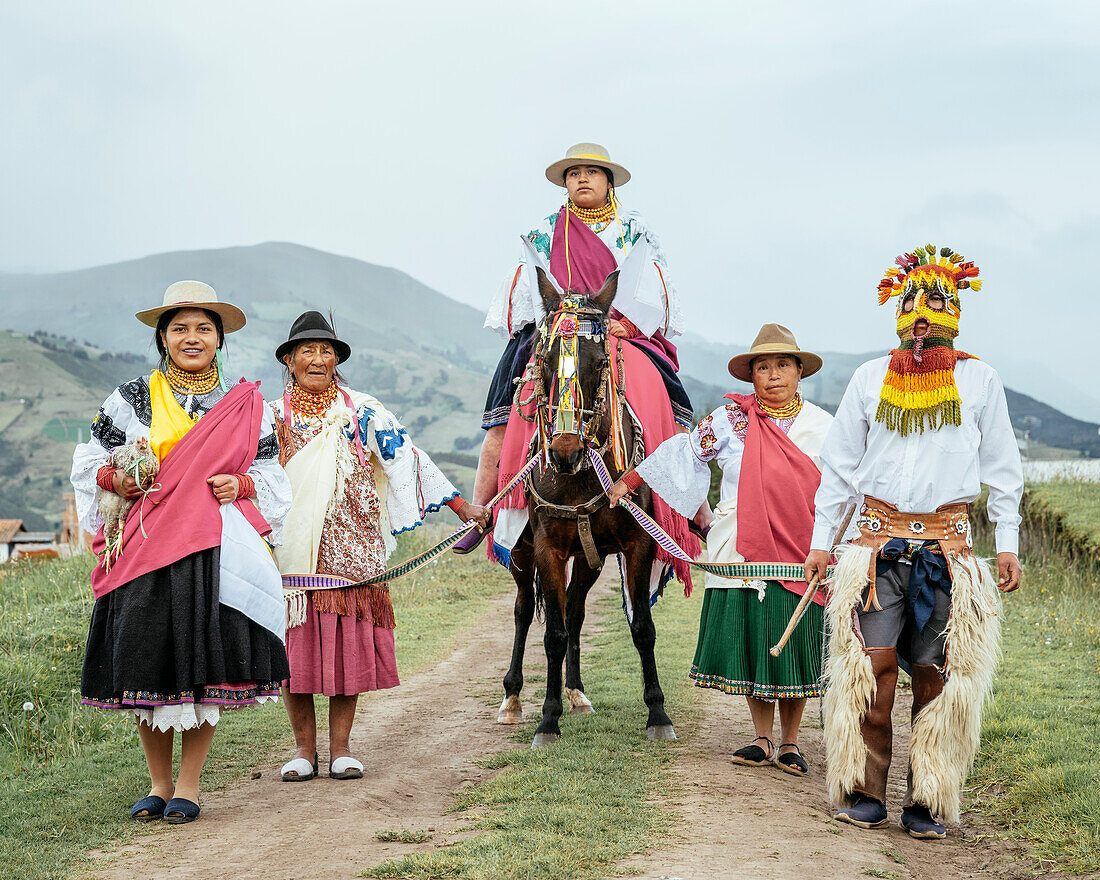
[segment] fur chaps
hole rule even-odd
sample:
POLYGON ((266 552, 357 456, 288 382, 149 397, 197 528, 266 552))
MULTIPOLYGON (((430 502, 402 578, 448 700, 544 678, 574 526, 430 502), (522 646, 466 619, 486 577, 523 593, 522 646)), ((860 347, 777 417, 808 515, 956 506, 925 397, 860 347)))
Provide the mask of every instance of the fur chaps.
MULTIPOLYGON (((1000 593, 988 562, 970 555, 948 554, 952 578, 951 611, 946 633, 946 682, 942 693, 926 706, 913 723, 909 751, 913 775, 914 800, 950 822, 958 822, 960 811, 960 791, 970 770, 979 745, 982 706, 991 691, 994 673, 1000 656, 1000 593)), ((837 550, 838 560, 825 614, 829 633, 829 653, 825 666, 824 729, 827 763, 827 783, 830 799, 838 806, 850 803, 850 791, 862 784, 867 750, 860 733, 860 724, 876 691, 870 660, 856 634, 854 620, 871 564, 871 548, 849 545, 837 550)))

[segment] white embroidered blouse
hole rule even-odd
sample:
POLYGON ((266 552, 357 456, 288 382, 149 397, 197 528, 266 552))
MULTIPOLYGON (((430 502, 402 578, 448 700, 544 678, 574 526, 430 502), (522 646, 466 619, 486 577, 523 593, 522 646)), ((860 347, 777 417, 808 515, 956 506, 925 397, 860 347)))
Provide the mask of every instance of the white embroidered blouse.
MULTIPOLYGON (((620 267, 633 248, 646 247, 650 270, 645 272, 635 290, 627 292, 620 288, 613 305, 646 335, 651 336, 660 329, 667 338, 681 334, 685 327, 678 297, 669 277, 666 258, 656 235, 637 211, 625 211, 620 216, 621 223, 613 221, 603 226, 589 226, 611 251, 620 267)), ((520 258, 513 266, 490 305, 484 325, 507 338, 529 323, 536 323, 544 317, 542 302, 537 289, 537 281, 525 248, 521 248, 520 258)), ((554 231, 559 215, 555 212, 525 236, 549 263, 554 231)))
MULTIPOLYGON (((635 469, 649 486, 677 511, 689 519, 694 516, 707 496, 711 481, 710 461, 716 461, 722 473, 719 503, 715 510, 715 520, 707 541, 710 561, 727 563, 744 561, 736 549, 737 517, 737 495, 748 420, 743 411, 733 402, 715 409, 689 433, 676 434, 664 442, 635 469)), ((800 411, 793 419, 776 420, 792 442, 820 468, 819 453, 832 420, 828 412, 805 400, 800 411)), ((708 574, 705 583, 707 588, 751 588, 763 591, 763 582, 730 579, 708 574)))

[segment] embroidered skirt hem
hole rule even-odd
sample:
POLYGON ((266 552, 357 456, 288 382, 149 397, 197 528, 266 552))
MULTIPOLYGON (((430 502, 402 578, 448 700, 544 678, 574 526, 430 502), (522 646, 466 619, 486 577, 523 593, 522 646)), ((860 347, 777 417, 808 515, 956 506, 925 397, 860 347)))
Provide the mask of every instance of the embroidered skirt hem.
POLYGON ((812 603, 778 659, 771 657, 769 650, 780 638, 800 598, 776 582, 767 581, 762 602, 754 589, 706 589, 704 595, 696 653, 689 676, 697 686, 717 689, 730 694, 750 696, 766 700, 807 698, 821 696, 823 609, 812 603))

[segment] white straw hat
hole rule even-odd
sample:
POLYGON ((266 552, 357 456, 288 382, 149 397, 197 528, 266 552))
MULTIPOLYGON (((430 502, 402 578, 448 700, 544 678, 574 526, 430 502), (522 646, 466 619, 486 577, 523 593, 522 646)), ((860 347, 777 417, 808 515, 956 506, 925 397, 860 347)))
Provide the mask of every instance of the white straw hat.
POLYGON ((161 315, 168 311, 181 308, 198 308, 218 314, 222 320, 224 333, 230 333, 245 327, 246 317, 242 310, 233 304, 219 301, 216 293, 212 287, 202 282, 190 280, 177 282, 169 286, 165 292, 161 306, 141 311, 134 316, 148 326, 155 328, 161 315))
POLYGON ((594 143, 579 143, 570 147, 566 152, 566 157, 551 164, 546 170, 546 178, 558 187, 564 185, 564 175, 567 169, 579 165, 596 165, 607 169, 612 173, 614 186, 618 187, 628 182, 631 176, 626 168, 611 161, 605 147, 594 143))

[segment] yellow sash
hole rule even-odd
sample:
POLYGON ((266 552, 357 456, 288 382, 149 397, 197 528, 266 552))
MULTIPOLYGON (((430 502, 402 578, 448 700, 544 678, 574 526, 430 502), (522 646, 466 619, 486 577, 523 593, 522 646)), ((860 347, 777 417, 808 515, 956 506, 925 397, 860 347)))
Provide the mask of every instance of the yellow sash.
POLYGON ((166 376, 158 370, 154 370, 149 378, 152 419, 150 433, 150 445, 158 460, 162 462, 174 447, 199 419, 189 416, 176 400, 166 376))

